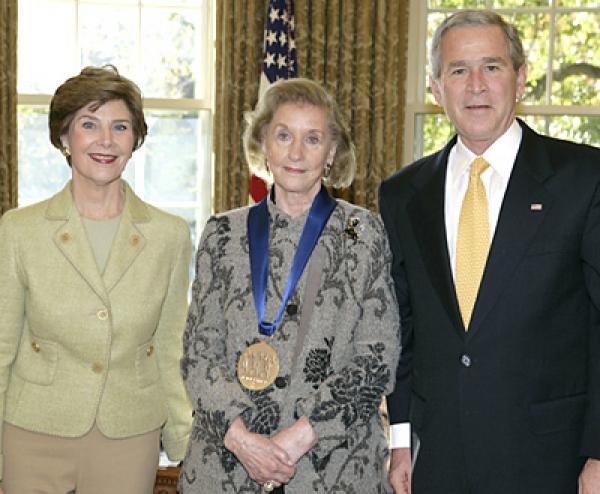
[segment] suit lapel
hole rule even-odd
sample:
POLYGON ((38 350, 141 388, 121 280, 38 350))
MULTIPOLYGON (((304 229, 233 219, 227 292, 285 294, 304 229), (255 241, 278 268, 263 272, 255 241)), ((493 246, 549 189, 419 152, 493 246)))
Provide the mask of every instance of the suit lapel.
POLYGON ((46 219, 60 223, 53 236, 54 243, 69 262, 97 295, 108 305, 108 297, 101 277, 83 225, 72 198, 69 182, 62 191, 50 199, 46 213, 46 219))
POLYGON ((444 149, 432 157, 429 162, 425 164, 413 183, 417 191, 406 207, 428 276, 438 296, 450 319, 460 335, 464 336, 464 332, 457 303, 447 247, 444 206, 446 167, 448 155, 457 140, 453 139, 444 149))
POLYGON ((137 257, 145 247, 146 243, 146 239, 138 228, 136 224, 150 221, 150 217, 148 213, 147 207, 131 190, 127 184, 123 182, 126 195, 126 199, 122 217, 116 234, 113 242, 103 277, 104 282, 107 292, 110 292, 129 268, 137 257))
POLYGON ((478 331, 490 311, 509 282, 527 250, 547 212, 552 206, 553 198, 542 183, 554 173, 541 140, 532 130, 520 122, 523 129, 523 136, 520 148, 509 180, 480 288, 468 334, 469 338, 478 331), (532 205, 543 205, 541 210, 537 207, 532 208, 532 205))

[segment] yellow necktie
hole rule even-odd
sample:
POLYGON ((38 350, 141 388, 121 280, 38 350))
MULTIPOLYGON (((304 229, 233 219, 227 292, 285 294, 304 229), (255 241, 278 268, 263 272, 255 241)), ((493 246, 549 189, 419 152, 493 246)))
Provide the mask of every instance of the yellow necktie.
POLYGON ((478 157, 472 162, 467 190, 463 202, 460 214, 457 239, 455 285, 459 306, 465 329, 468 329, 488 254, 490 242, 490 237, 488 213, 488 204, 485 189, 480 175, 490 166, 485 159, 478 157))

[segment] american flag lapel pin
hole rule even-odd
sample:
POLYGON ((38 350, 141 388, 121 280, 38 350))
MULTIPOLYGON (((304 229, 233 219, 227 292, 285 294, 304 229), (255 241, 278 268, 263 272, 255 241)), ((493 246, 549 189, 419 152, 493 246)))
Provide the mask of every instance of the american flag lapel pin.
POLYGON ((542 211, 543 209, 543 204, 539 203, 532 203, 530 206, 530 210, 533 211, 542 211))

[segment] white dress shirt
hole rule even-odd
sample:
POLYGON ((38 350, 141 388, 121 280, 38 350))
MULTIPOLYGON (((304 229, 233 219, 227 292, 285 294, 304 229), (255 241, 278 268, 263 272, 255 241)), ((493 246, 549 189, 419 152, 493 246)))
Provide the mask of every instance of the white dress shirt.
MULTIPOLYGON (((493 239, 500 211, 510 176, 522 138, 522 129, 515 119, 505 133, 501 136, 481 155, 491 165, 481 175, 488 201, 488 209, 490 233, 490 242, 493 239)), ((465 194, 467 189, 471 164, 477 156, 465 146, 459 136, 456 144, 449 153, 445 184, 445 203, 444 208, 447 245, 453 277, 455 277, 456 263, 456 244, 460 212, 465 194)), ((409 423, 391 424, 390 433, 390 448, 409 447, 411 433, 409 423)))

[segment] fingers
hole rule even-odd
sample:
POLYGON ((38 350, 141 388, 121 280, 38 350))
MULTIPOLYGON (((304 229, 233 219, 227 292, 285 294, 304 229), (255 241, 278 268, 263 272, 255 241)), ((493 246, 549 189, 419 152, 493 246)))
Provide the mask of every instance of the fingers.
POLYGON ((393 450, 390 463, 389 478, 390 483, 394 490, 395 494, 411 494, 411 474, 412 474, 410 448, 399 448, 393 450))
POLYGON ((268 481, 275 481, 279 483, 288 483, 295 473, 295 467, 286 451, 269 439, 259 434, 249 432, 239 416, 233 421, 224 437, 224 446, 236 456, 251 478, 257 482, 262 484, 268 481))
POLYGON ((293 463, 297 463, 314 445, 316 441, 316 435, 310 423, 306 417, 300 417, 293 425, 278 432, 272 439, 275 443, 286 451, 293 463))
POLYGON ((389 480, 395 494, 411 494, 411 487, 410 478, 401 472, 397 471, 391 471, 389 475, 389 480))
POLYGON ((287 484, 294 475, 296 470, 287 453, 271 440, 257 434, 252 434, 252 437, 247 439, 242 447, 236 453, 237 458, 242 464, 250 477, 257 482, 262 484, 268 481, 274 481, 280 484, 287 484))

